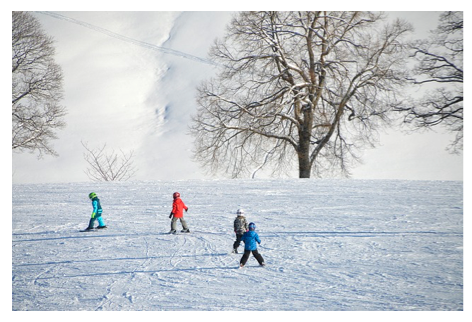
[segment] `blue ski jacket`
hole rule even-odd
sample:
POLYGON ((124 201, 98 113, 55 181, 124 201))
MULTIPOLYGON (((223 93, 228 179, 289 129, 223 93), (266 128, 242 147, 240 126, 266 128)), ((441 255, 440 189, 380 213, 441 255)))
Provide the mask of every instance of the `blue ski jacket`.
POLYGON ((101 216, 102 212, 102 208, 100 204, 100 199, 99 201, 98 197, 96 197, 92 199, 92 203, 93 211, 91 217, 92 218, 96 218, 101 216))
POLYGON ((245 244, 245 250, 257 250, 257 246, 256 241, 259 245, 261 242, 261 241, 258 235, 255 231, 248 231, 246 232, 245 232, 241 239, 245 244))

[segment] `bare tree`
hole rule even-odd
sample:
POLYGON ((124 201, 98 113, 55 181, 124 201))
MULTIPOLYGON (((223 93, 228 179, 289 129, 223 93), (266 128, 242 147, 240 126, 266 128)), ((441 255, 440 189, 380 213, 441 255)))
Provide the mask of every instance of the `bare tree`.
POLYGON ((416 41, 412 45, 413 56, 417 63, 412 72, 412 76, 409 80, 413 85, 417 85, 421 90, 425 90, 425 94, 420 99, 412 99, 397 107, 398 111, 405 112, 404 122, 414 124, 417 129, 432 128, 440 124, 445 126, 451 133, 456 133, 456 137, 449 147, 451 153, 459 153, 463 148, 463 12, 445 12, 440 15, 440 21, 437 29, 433 30, 429 39, 416 41))
POLYGON ((198 88, 198 111, 190 131, 195 137, 195 158, 212 172, 220 171, 235 177, 246 175, 263 167, 271 167, 273 174, 289 170, 298 161, 299 178, 308 178, 313 174, 320 176, 329 171, 339 172, 348 176, 350 166, 359 160, 358 152, 367 145, 374 146, 376 129, 389 123, 388 113, 396 99, 397 88, 402 85, 401 75, 395 71, 404 63, 404 47, 400 38, 412 28, 409 24, 398 20, 391 24, 383 24, 384 15, 365 12, 241 12, 233 19, 223 40, 215 43, 210 52, 211 58, 219 64, 220 71, 215 79, 208 80, 198 88))
POLYGON ((54 62, 55 51, 52 38, 47 36, 43 31, 37 19, 27 12, 14 12, 12 14, 12 149, 19 152, 26 150, 31 152, 38 151, 40 158, 43 153, 57 155, 50 145, 50 139, 56 139, 55 130, 65 127, 63 119, 66 113, 64 107, 59 105, 63 93, 62 84, 62 72, 60 66, 54 62))
POLYGON ((133 164, 133 157, 134 151, 130 151, 129 153, 124 153, 121 149, 119 154, 113 150, 107 153, 106 150, 106 143, 101 147, 93 149, 89 148, 86 143, 81 142, 86 151, 84 154, 84 159, 89 165, 85 172, 90 179, 94 181, 125 181, 133 177, 137 170, 136 169, 133 164))

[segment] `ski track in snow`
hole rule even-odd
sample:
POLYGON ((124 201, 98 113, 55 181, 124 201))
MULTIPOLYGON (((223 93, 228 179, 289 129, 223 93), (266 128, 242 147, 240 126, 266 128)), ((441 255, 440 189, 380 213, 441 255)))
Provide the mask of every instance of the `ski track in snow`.
POLYGON ((12 216, 12 310, 86 310, 90 311, 147 310, 245 310, 358 311, 397 310, 408 311, 463 310, 463 201, 462 182, 330 180, 191 180, 170 182, 87 183, 13 185, 12 216), (244 269, 237 269, 243 248, 239 248, 240 254, 230 254, 234 237, 232 225, 238 207, 245 208, 248 221, 254 221, 262 241, 259 250, 268 265, 261 269, 252 255, 244 269), (192 233, 166 234, 170 229, 169 215, 173 191, 179 191, 190 210, 184 215, 192 233), (91 209, 87 194, 96 191, 104 209, 103 217, 109 229, 101 231, 78 232, 87 225, 91 209))

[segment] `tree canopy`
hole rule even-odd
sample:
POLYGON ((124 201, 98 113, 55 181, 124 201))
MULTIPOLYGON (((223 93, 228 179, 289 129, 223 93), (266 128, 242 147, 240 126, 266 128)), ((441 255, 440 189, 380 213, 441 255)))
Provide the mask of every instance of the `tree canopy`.
POLYGON ((463 12, 443 12, 440 16, 438 27, 431 31, 430 38, 415 41, 411 46, 411 55, 416 63, 408 79, 409 83, 416 89, 420 89, 424 94, 420 97, 410 98, 395 109, 404 113, 404 121, 413 125, 418 129, 430 129, 439 125, 456 135, 449 148, 452 153, 459 153, 463 148, 463 12))
POLYGON ((214 43, 209 56, 220 66, 216 78, 205 81, 198 89, 198 108, 191 130, 195 138, 195 158, 212 172, 222 172, 234 177, 254 175, 259 169, 269 167, 275 174, 291 170, 298 163, 299 178, 309 178, 312 174, 320 176, 329 172, 339 172, 348 176, 350 167, 359 160, 359 150, 375 144, 375 132, 379 126, 388 125, 390 111, 402 82, 405 53, 402 37, 412 29, 408 23, 399 20, 388 24, 382 14, 366 12, 242 12, 235 16, 228 28, 225 38, 214 43))
POLYGON ((12 11, 12 150, 17 151, 23 151, 38 152, 41 157, 42 153, 57 155, 50 144, 50 140, 56 138, 55 130, 65 126, 63 119, 66 113, 65 108, 59 104, 63 96, 62 79, 63 81, 62 71, 59 65, 55 63, 54 58, 55 51, 52 38, 46 35, 37 19, 29 13, 12 11))

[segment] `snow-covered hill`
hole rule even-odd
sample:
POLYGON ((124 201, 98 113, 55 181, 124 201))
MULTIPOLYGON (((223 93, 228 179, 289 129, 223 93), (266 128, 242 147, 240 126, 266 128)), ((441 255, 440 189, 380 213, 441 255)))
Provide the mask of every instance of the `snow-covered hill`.
POLYGON ((57 63, 62 67, 64 75, 64 104, 68 111, 66 118, 67 127, 57 133, 59 138, 52 142, 60 157, 47 156, 40 160, 28 153, 13 154, 13 183, 78 182, 89 180, 84 171, 87 166, 83 156, 84 150, 80 141, 86 142, 92 148, 107 145, 109 150, 134 151, 134 163, 137 169, 136 180, 177 179, 194 179, 203 177, 196 163, 192 162, 192 140, 188 133, 190 119, 196 108, 196 86, 215 73, 215 66, 189 59, 190 56, 206 58, 209 48, 215 39, 224 34, 226 24, 232 16, 232 12, 184 12, 146 11, 128 12, 114 11, 81 12, 32 13, 41 23, 46 33, 55 39, 57 63))
MULTIPOLYGON (((196 112, 196 86, 216 73, 214 66, 191 59, 189 55, 206 59, 210 47, 216 38, 223 36, 232 16, 232 12, 216 11, 103 11, 72 11, 47 13, 31 12, 39 20, 46 33, 55 39, 56 61, 64 71, 64 104, 68 111, 66 118, 67 127, 57 133, 58 139, 51 142, 60 156, 56 158, 49 156, 37 161, 36 155, 25 153, 13 153, 13 183, 78 182, 89 180, 84 172, 87 166, 81 141, 86 142, 91 149, 107 144, 108 148, 127 152, 133 150, 137 169, 135 180, 173 180, 206 178, 203 171, 192 158, 193 139, 188 133, 191 118, 196 112)), ((364 163, 353 170, 353 178, 462 180, 462 156, 448 154, 445 149, 454 136, 442 132, 405 135, 396 128, 386 133, 381 133, 379 148, 364 151, 364 163)), ((392 18, 405 18, 413 24, 417 31, 416 37, 426 37, 428 31, 436 27, 438 12, 388 12, 392 18)), ((298 168, 294 167, 294 178, 298 168)))
POLYGON ((79 183, 13 185, 12 250, 12 310, 165 310, 238 310, 375 311, 380 310, 463 311, 463 203, 462 182, 444 181, 281 180, 188 180, 175 182, 79 183), (261 269, 251 256, 245 269, 237 269, 240 255, 229 254, 234 238, 232 223, 238 207, 245 208, 248 220, 256 223, 262 243, 259 249, 268 265, 261 269), (190 210, 185 216, 192 232, 188 234, 168 235, 170 224, 169 216, 173 191, 179 191, 190 210), (107 230, 85 233, 78 231, 86 226, 91 212, 91 206, 87 196, 93 190, 101 198, 107 230))

